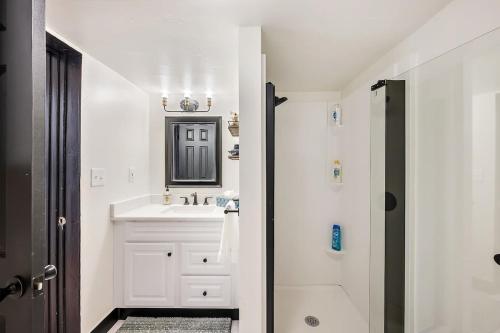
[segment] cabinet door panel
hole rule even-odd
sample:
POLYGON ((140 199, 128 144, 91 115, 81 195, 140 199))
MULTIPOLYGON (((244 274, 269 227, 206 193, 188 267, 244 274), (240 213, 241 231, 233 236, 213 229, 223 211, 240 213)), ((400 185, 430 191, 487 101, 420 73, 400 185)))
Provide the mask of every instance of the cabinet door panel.
POLYGON ((125 283, 124 285, 125 305, 130 306, 170 306, 174 305, 174 245, 172 244, 153 244, 129 243, 125 245, 125 283))

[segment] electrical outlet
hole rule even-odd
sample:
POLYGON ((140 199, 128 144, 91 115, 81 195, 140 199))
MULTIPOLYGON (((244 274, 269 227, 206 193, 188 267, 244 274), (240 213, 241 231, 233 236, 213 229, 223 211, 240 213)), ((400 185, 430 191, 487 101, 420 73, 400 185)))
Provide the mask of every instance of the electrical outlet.
POLYGON ((105 184, 105 169, 101 168, 92 168, 91 171, 91 187, 103 187, 105 184))
POLYGON ((129 183, 134 183, 135 181, 136 171, 135 167, 130 167, 129 170, 129 175, 128 177, 129 183))

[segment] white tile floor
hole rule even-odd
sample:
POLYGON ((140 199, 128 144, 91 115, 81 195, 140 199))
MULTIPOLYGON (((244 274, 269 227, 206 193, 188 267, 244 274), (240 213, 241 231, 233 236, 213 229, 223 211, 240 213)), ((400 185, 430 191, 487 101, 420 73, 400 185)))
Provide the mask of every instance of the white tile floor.
MULTIPOLYGON (((120 328, 124 321, 123 320, 119 320, 108 332, 109 333, 113 333, 117 332, 119 328, 120 328)), ((233 321, 232 324, 231 333, 238 333, 238 321, 233 321)))
POLYGON ((368 333, 368 325, 361 316, 344 291, 341 286, 319 286, 297 287, 281 287, 277 286, 275 289, 275 333, 368 333), (317 317, 320 321, 320 325, 316 327, 310 327, 305 324, 304 318, 309 315, 317 317))

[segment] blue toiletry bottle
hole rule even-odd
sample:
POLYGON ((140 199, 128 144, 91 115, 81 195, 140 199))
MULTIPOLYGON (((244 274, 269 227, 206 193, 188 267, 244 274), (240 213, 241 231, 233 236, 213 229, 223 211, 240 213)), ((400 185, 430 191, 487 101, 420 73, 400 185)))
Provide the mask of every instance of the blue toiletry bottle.
POLYGON ((342 249, 341 243, 342 239, 342 233, 340 225, 334 224, 332 230, 332 249, 336 251, 341 251, 342 249))

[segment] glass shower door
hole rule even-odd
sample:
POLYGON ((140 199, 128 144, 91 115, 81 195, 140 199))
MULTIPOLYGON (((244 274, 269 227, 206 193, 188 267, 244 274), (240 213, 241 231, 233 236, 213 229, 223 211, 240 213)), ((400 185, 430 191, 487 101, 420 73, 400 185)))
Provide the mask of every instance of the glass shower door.
MULTIPOLYGON (((406 81, 406 168, 405 307, 405 333, 500 333, 500 264, 497 255, 500 251, 500 30, 497 30, 412 70, 395 79, 406 81)), ((372 147, 372 220, 371 286, 377 286, 377 278, 380 244, 373 244, 377 219, 381 218, 377 209, 377 193, 373 193, 374 177, 381 155, 387 159, 392 158, 378 146, 372 147)), ((389 332, 382 329, 384 321, 380 314, 380 308, 388 305, 380 299, 380 291, 372 288, 370 298, 370 333, 389 332)), ((372 141, 381 135, 381 126, 372 109, 372 141)), ((380 193, 382 184, 377 184, 380 193)))
POLYGON ((497 31, 470 43, 406 74, 411 86, 412 141, 410 191, 413 196, 409 203, 412 213, 408 222, 412 229, 410 240, 413 244, 411 256, 412 264, 408 268, 413 282, 408 287, 413 296, 408 315, 412 318, 411 332, 495 333, 500 331, 500 267, 494 260, 495 254, 500 252, 500 32, 497 31))

